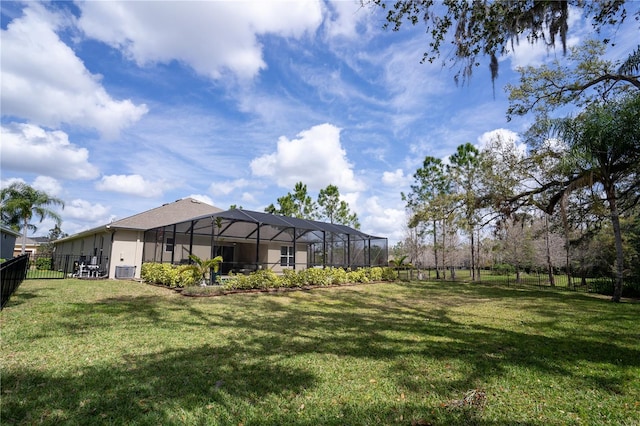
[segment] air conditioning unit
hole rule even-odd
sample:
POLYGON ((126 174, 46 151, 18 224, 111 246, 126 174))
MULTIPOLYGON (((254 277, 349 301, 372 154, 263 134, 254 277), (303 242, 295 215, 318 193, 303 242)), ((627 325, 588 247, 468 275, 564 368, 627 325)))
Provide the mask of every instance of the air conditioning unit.
POLYGON ((118 279, 132 279, 135 277, 135 273, 136 267, 134 266, 116 266, 115 269, 115 278, 118 279))

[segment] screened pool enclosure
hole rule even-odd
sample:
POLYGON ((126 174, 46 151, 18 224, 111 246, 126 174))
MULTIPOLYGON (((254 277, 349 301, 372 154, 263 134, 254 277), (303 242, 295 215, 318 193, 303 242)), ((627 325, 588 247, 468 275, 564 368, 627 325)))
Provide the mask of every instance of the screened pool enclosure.
POLYGON ((246 273, 259 269, 269 269, 279 272, 285 269, 303 269, 313 267, 336 267, 353 268, 372 266, 386 266, 388 257, 388 243, 386 238, 372 236, 347 226, 238 209, 233 209, 211 215, 207 215, 183 222, 147 230, 144 236, 143 262, 159 262, 177 264, 189 264, 189 255, 193 254, 202 259, 211 258, 219 255, 223 257, 221 273, 246 273))

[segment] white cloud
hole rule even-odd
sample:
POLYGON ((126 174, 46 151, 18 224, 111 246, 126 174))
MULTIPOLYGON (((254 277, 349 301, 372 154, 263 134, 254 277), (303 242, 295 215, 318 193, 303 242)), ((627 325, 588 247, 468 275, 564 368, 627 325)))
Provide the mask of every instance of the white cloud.
POLYGON ((325 29, 329 38, 342 37, 349 39, 353 39, 360 36, 358 33, 358 27, 367 17, 366 11, 360 1, 356 0, 333 0, 328 2, 329 12, 328 16, 325 22, 325 29))
POLYGON ((39 176, 34 180, 33 187, 38 190, 43 191, 49 195, 55 197, 59 196, 62 190, 62 186, 58 180, 48 176, 39 176))
POLYGON ((297 135, 298 139, 289 140, 285 136, 281 136, 277 143, 276 152, 259 157, 251 161, 250 166, 254 175, 274 179, 279 186, 292 189, 296 182, 304 182, 310 190, 318 190, 330 184, 337 185, 340 191, 349 192, 363 189, 363 183, 354 176, 353 166, 348 160, 340 140, 340 129, 330 124, 325 123, 301 132, 297 135))
POLYGON ((105 223, 109 222, 110 207, 106 207, 99 203, 92 203, 88 201, 80 199, 73 199, 71 202, 66 204, 64 210, 64 216, 67 218, 77 220, 88 223, 96 222, 105 223))
POLYGON ((61 179, 93 179, 99 175, 98 168, 88 161, 89 153, 87 149, 79 147, 69 142, 68 135, 61 131, 47 131, 40 127, 30 124, 13 123, 1 127, 2 144, 0 148, 2 169, 13 170, 20 172, 35 173, 61 179))
POLYGON ((525 143, 521 143, 520 137, 517 133, 507 129, 499 128, 482 134, 478 139, 479 145, 478 147, 480 150, 492 147, 502 152, 508 152, 517 153, 519 157, 524 157, 528 148, 525 143))
POLYGON ((146 180, 141 176, 137 174, 131 175, 115 175, 103 176, 101 181, 95 184, 96 190, 114 192, 150 198, 161 196, 165 190, 170 189, 170 185, 163 181, 150 181, 146 180))
POLYGON ((409 184, 413 180, 412 176, 405 175, 403 169, 396 169, 395 171, 391 172, 386 171, 383 173, 382 180, 383 183, 388 186, 399 187, 403 187, 409 184))
POLYGON ((241 78, 251 78, 266 66, 262 56, 262 47, 258 39, 259 35, 274 34, 286 37, 302 37, 305 33, 315 31, 322 21, 322 9, 320 0, 307 1, 203 2, 134 2, 128 1, 84 2, 79 5, 82 13, 78 23, 87 36, 100 40, 125 52, 127 56, 141 66, 156 63, 168 63, 175 60, 185 63, 201 75, 217 79, 228 69, 241 78))
POLYGON ((406 223, 406 213, 404 209, 390 208, 386 208, 380 203, 380 199, 376 196, 368 198, 365 202, 365 208, 368 214, 362 220, 361 229, 372 234, 389 238, 389 244, 392 245, 403 238, 403 228, 406 223))
POLYGON ((56 127, 63 123, 96 129, 106 138, 116 138, 122 129, 131 125, 148 111, 145 105, 136 106, 129 100, 118 101, 113 99, 99 83, 100 76, 91 74, 69 46, 61 41, 56 32, 67 24, 64 17, 47 11, 42 5, 32 3, 23 10, 24 15, 10 22, 1 33, 2 39, 1 59, 2 63, 1 94, 2 114, 24 118, 32 122, 51 127, 56 127))
POLYGON ((246 203, 256 204, 257 202, 257 201, 253 194, 246 192, 245 191, 242 195, 241 200, 246 203))
POLYGON ((214 182, 210 185, 209 190, 212 194, 217 195, 227 195, 233 192, 234 190, 244 188, 249 185, 249 181, 245 179, 237 179, 232 181, 218 182, 214 182))

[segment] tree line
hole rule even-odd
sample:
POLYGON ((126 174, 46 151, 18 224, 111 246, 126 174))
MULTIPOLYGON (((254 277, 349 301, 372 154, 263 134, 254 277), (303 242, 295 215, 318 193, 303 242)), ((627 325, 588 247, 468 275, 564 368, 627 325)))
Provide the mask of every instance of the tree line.
POLYGON ((573 263, 580 263, 582 271, 598 268, 615 272, 613 301, 620 301, 625 274, 640 274, 637 235, 640 230, 638 203, 640 195, 640 119, 639 48, 621 63, 602 59, 606 47, 600 42, 590 41, 571 50, 567 57, 548 66, 520 68, 520 84, 507 87, 510 97, 508 116, 530 114, 535 117, 534 123, 524 135, 522 149, 513 141, 497 136, 480 150, 469 143, 460 146, 448 161, 428 156, 415 174, 411 191, 402 195, 410 215, 409 228, 415 230, 414 237, 430 236, 434 263, 440 271, 446 264, 447 244, 456 233, 467 236, 472 280, 480 273, 478 240, 490 230, 494 250, 500 247, 508 253, 517 270, 523 265, 527 250, 526 232, 532 234, 535 226, 546 241, 546 265, 552 285, 554 267, 550 253, 551 232, 557 232, 563 236, 566 255, 564 267, 569 274, 573 263), (554 110, 571 104, 577 112, 565 117, 553 116, 554 110), (602 256, 607 250, 584 250, 608 240, 614 251, 608 256, 602 256))

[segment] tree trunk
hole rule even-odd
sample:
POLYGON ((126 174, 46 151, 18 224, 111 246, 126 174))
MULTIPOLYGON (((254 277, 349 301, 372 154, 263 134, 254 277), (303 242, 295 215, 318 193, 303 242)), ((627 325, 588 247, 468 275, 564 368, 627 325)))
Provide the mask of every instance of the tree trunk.
POLYGON ((611 220, 614 233, 616 252, 616 277, 612 301, 616 302, 620 302, 622 292, 624 265, 623 245, 620 225, 615 192, 613 185, 606 185, 605 189, 611 213, 611 220))
POLYGON ((546 255, 548 274, 549 282, 551 287, 555 287, 555 281, 553 268, 550 251, 550 244, 549 231, 548 220, 548 216, 545 212, 544 218, 545 230, 545 235, 546 255))
POLYGON ((24 217, 23 230, 22 240, 21 247, 21 255, 24 255, 26 252, 26 245, 28 229, 28 219, 24 217))
POLYGON ((480 229, 478 229, 476 247, 477 252, 476 259, 476 265, 477 271, 476 278, 477 276, 477 281, 481 281, 481 275, 480 277, 481 272, 481 268, 480 266, 481 262, 480 257, 480 240, 481 242, 480 235, 480 229))
POLYGON ((443 280, 446 280, 446 225, 445 223, 446 219, 443 219, 442 230, 442 236, 443 240, 442 245, 442 262, 443 280))
POLYGON ((472 227, 471 232, 471 241, 470 239, 471 247, 471 265, 472 277, 472 281, 476 281, 475 260, 474 239, 474 230, 472 227))
POLYGON ((433 224, 433 237, 434 235, 433 242, 434 255, 436 274, 436 279, 440 279, 439 267, 438 258, 438 252, 437 245, 438 247, 437 238, 437 223, 434 219, 433 224))
POLYGON ((566 209, 566 205, 567 201, 566 194, 562 198, 560 205, 561 209, 561 214, 565 239, 566 260, 565 264, 567 277, 567 285, 570 289, 574 286, 572 284, 571 265, 570 241, 568 221, 566 209))

